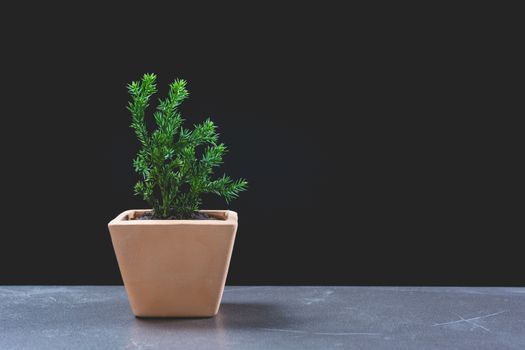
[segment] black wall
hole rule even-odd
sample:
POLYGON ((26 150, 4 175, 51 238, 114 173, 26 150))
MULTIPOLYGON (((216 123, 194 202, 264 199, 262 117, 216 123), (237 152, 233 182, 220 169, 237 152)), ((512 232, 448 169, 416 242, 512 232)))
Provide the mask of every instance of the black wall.
MULTIPOLYGON (((510 108, 519 95, 508 87, 512 77, 506 73, 511 56, 501 38, 491 37, 492 22, 475 23, 471 11, 445 11, 446 17, 429 18, 429 12, 397 17, 386 7, 367 11, 324 8, 206 8, 192 13, 178 8, 92 8, 87 6, 10 9, 3 14, 13 21, 3 24, 2 83, 2 222, 11 226, 0 231, 0 284, 116 284, 121 282, 106 223, 124 209, 145 207, 141 200, 133 196, 132 187, 137 178, 130 165, 138 146, 130 127, 125 84, 147 72, 156 72, 161 97, 170 81, 177 77, 189 80, 190 98, 181 109, 189 125, 210 117, 219 125, 219 131, 230 150, 222 170, 234 177, 247 177, 251 188, 229 207, 239 213, 240 224, 228 280, 230 284, 519 285, 525 285, 525 261, 519 239, 523 235, 521 195, 523 144, 513 120, 521 117, 510 108)), ((205 208, 227 208, 219 198, 206 198, 205 208)))

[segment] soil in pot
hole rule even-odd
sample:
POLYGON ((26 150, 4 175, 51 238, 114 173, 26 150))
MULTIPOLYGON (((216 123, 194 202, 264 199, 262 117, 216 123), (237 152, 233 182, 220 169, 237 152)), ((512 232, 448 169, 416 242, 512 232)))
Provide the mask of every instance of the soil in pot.
MULTIPOLYGON (((218 219, 205 213, 194 213, 188 218, 182 218, 183 220, 218 220, 218 219)), ((145 213, 133 219, 136 220, 156 220, 159 218, 155 218, 152 213, 145 213)), ((181 220, 181 218, 173 216, 169 216, 168 218, 162 220, 181 220)))

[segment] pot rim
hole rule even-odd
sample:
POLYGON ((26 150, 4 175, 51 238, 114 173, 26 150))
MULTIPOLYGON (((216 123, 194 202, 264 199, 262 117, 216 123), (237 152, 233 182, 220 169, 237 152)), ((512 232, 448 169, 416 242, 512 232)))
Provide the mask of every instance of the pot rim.
POLYGON ((109 222, 108 227, 115 226, 128 226, 126 225, 139 226, 164 225, 187 225, 218 226, 237 224, 237 213, 230 210, 199 210, 200 213, 214 214, 225 219, 215 220, 128 220, 129 216, 140 213, 150 212, 152 209, 130 209, 121 213, 115 218, 109 222))

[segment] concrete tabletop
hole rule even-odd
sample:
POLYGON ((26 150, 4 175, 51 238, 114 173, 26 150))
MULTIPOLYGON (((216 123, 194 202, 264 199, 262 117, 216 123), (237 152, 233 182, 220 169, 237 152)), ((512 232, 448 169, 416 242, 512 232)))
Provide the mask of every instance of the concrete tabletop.
POLYGON ((118 286, 0 286, 0 349, 269 349, 492 349, 525 349, 525 288, 405 287, 226 287, 219 313, 216 317, 203 319, 137 319, 131 313, 124 288, 118 286))

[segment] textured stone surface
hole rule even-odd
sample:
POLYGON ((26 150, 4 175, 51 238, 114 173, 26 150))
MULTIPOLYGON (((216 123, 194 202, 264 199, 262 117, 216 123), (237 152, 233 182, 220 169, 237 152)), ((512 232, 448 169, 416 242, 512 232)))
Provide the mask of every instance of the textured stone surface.
POLYGON ((458 288, 367 287, 226 287, 219 316, 206 319, 137 319, 131 313, 123 287, 83 286, 76 287, 50 286, 0 286, 0 349, 260 349, 496 349, 525 349, 525 288, 458 288))

